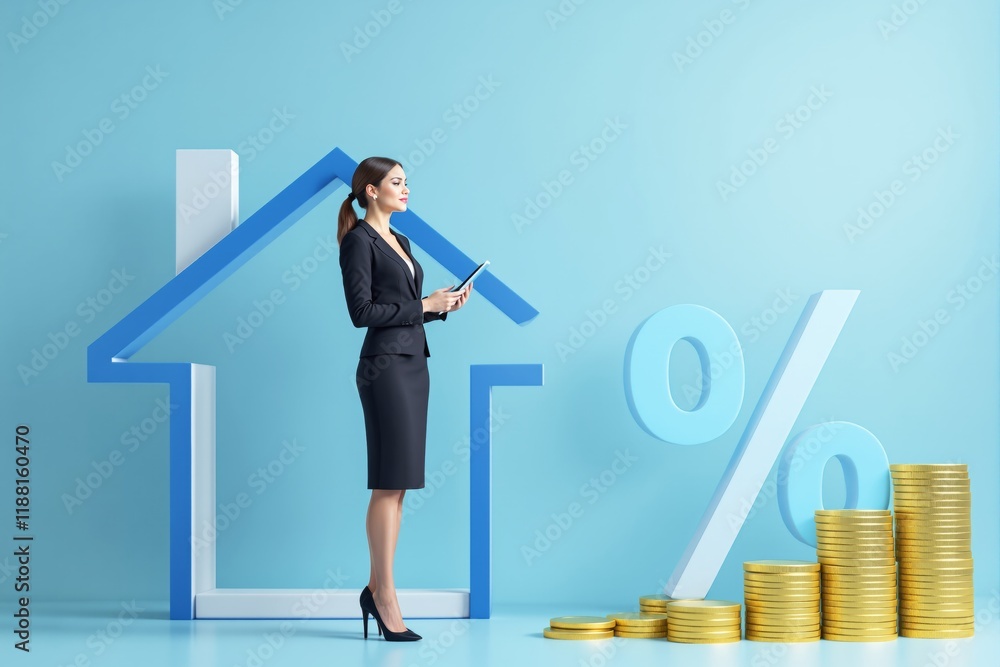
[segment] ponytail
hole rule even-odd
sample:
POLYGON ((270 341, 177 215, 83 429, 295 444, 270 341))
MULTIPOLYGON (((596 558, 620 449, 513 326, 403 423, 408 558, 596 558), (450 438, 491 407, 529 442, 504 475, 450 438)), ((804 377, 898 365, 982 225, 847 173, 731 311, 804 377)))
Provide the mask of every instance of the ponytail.
POLYGON ((341 205, 338 216, 338 223, 337 240, 338 244, 342 241, 343 237, 357 225, 358 220, 355 209, 352 204, 354 197, 351 192, 341 205))

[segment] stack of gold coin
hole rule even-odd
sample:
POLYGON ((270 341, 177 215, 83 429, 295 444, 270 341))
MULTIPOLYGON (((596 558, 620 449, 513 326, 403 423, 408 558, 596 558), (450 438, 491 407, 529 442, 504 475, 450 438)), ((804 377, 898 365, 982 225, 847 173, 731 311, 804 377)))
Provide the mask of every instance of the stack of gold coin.
POLYGON ((615 622, 614 637, 639 638, 662 638, 667 636, 667 614, 663 613, 641 612, 621 612, 607 615, 607 619, 611 619, 615 622))
POLYGON ((545 638, 578 640, 595 639, 608 639, 613 637, 614 633, 615 621, 600 616, 565 616, 550 619, 550 626, 543 629, 543 634, 545 638))
POLYGON ((892 520, 889 510, 816 510, 817 557, 821 565, 822 591, 822 639, 853 642, 891 640, 897 638, 897 592, 892 520))
POLYGON ((640 611, 667 614, 667 603, 675 599, 663 594, 652 594, 639 597, 639 607, 640 611))
POLYGON ((815 562, 783 560, 762 560, 744 562, 744 589, 746 612, 746 639, 755 641, 788 642, 819 641, 820 634, 820 564, 815 562))
POLYGON ((667 637, 669 641, 687 643, 718 643, 739 641, 741 637, 741 603, 717 600, 674 600, 667 603, 668 613, 667 637))
POLYGON ((896 524, 896 554, 899 565, 900 615, 900 635, 907 637, 930 638, 955 638, 972 637, 974 633, 973 561, 971 551, 971 492, 967 466, 963 464, 890 465, 893 482, 894 509, 896 524))

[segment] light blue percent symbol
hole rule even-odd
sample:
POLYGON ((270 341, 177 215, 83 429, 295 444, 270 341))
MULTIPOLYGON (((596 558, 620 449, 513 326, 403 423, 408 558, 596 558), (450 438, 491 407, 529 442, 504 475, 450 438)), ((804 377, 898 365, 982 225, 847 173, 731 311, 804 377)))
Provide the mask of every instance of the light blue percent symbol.
MULTIPOLYGON (((825 290, 811 296, 703 516, 694 535, 663 592, 676 598, 705 598, 785 442, 858 297, 859 290, 825 290)), ((683 304, 662 309, 639 325, 627 346, 624 373, 626 395, 632 415, 647 433, 661 440, 687 446, 707 442, 726 432, 737 418, 744 398, 745 368, 738 337, 726 320, 712 310, 697 305, 683 304), (674 346, 683 339, 692 344, 700 358, 703 382, 698 404, 690 411, 678 407, 669 390, 669 361, 674 346)), ((847 489, 847 507, 887 508, 889 500, 888 462, 879 439, 861 427, 847 422, 831 422, 805 430, 789 444, 779 468, 779 503, 786 526, 798 540, 815 546, 814 509, 823 508, 822 489, 823 470, 832 457, 842 461, 847 489), (821 429, 832 434, 814 452, 807 449, 821 429)))

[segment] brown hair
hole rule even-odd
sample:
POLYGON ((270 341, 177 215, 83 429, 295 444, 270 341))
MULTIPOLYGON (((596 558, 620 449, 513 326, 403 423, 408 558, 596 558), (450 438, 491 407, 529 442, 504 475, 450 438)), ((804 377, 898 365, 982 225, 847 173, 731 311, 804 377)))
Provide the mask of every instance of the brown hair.
POLYGON ((378 185, 396 165, 400 165, 398 161, 383 157, 373 156, 365 159, 359 164, 353 175, 351 185, 351 192, 341 205, 338 217, 338 225, 337 240, 339 244, 345 235, 356 226, 358 220, 352 201, 355 197, 363 210, 368 208, 368 198, 364 188, 369 184, 378 185))

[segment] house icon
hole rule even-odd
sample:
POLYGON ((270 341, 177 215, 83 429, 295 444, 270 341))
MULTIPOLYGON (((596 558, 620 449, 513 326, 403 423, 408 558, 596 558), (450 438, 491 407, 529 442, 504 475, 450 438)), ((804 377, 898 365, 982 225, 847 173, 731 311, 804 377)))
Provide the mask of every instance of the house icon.
MULTIPOLYGON (((89 382, 132 383, 167 383, 170 402, 180 406, 170 413, 169 459, 170 465, 170 618, 296 618, 291 610, 309 591, 290 589, 217 589, 214 541, 206 548, 195 535, 195 526, 215 523, 215 366, 193 363, 129 362, 130 357, 340 186, 349 183, 358 164, 337 147, 292 182, 245 221, 226 230, 196 256, 182 260, 179 237, 177 275, 87 347, 87 378, 89 382)), ((542 385, 541 364, 471 365, 470 370, 470 442, 474 444, 470 461, 470 589, 398 590, 401 609, 406 616, 489 618, 491 605, 490 507, 491 459, 489 426, 491 387, 503 385, 542 385)), ((467 275, 477 264, 410 210, 394 215, 394 225, 454 275, 467 275)), ((529 323, 539 312, 487 270, 476 280, 477 292, 518 325, 529 323)), ((327 591, 314 618, 357 618, 357 591, 337 590, 327 591)), ((235 153, 223 151, 233 158, 232 182, 215 183, 236 202, 235 153)), ((178 151, 178 182, 182 152, 193 155, 202 151, 178 151)), ((213 200, 226 204, 217 194, 213 200)))

